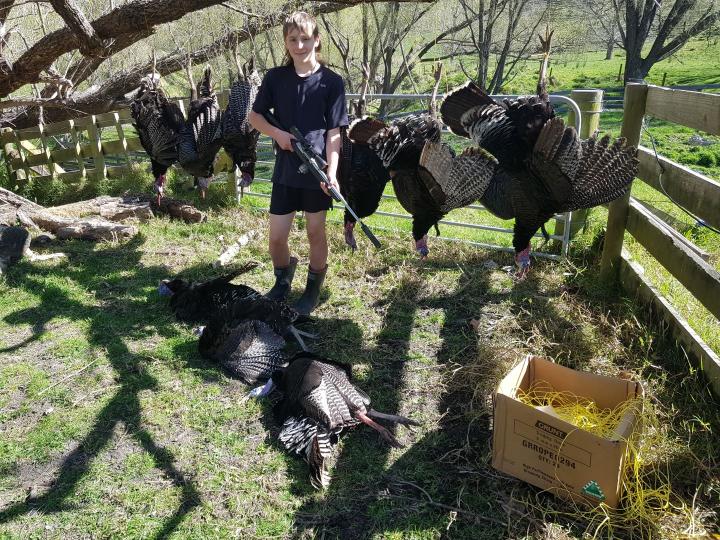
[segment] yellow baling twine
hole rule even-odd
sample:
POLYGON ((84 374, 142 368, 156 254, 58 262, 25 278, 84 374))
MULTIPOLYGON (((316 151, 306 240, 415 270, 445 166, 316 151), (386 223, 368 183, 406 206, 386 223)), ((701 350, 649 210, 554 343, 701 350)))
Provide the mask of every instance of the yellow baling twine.
POLYGON ((591 534, 595 537, 613 536, 613 531, 622 530, 640 538, 653 538, 666 521, 672 528, 686 536, 698 532, 692 511, 686 504, 673 494, 667 471, 662 469, 658 457, 668 442, 653 406, 647 398, 635 398, 623 402, 613 409, 602 409, 593 401, 566 391, 547 391, 553 387, 544 381, 537 381, 526 391, 518 390, 517 399, 527 405, 539 408, 583 430, 607 439, 625 441, 627 445, 622 474, 623 491, 617 510, 602 503, 593 508, 575 505, 574 511, 565 515, 573 519, 580 517, 588 520, 591 534), (637 419, 634 430, 626 439, 617 434, 619 426, 628 413, 633 413, 637 419))

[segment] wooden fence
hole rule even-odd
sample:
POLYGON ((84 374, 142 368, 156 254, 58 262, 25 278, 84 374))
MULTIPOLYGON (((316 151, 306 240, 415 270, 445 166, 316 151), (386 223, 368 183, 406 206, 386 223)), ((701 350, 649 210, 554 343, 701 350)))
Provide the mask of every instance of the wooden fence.
MULTIPOLYGON (((720 396, 720 359, 689 326, 687 322, 644 276, 642 268, 621 250, 626 230, 703 305, 720 320, 720 273, 700 256, 697 248, 629 195, 610 204, 604 250, 602 255, 601 270, 604 279, 618 279, 627 292, 635 294, 665 322, 675 338, 690 356, 696 359, 710 382, 715 393, 720 396)), ((715 135, 720 134, 720 95, 678 90, 642 84, 629 84, 625 91, 623 123, 621 133, 632 144, 639 145, 645 115, 680 124, 715 135)), ((720 184, 681 165, 661 157, 656 158, 653 151, 640 147, 638 178, 675 201, 712 226, 720 227, 720 184)))
MULTIPOLYGON (((128 172, 132 161, 131 152, 144 151, 132 127, 133 121, 128 108, 122 110, 18 130, 3 129, 0 138, 9 175, 15 185, 21 186, 31 179, 38 181, 57 179, 71 184, 83 181, 95 182, 102 179, 118 177, 128 172)), ((215 172, 230 172, 228 182, 234 183, 234 171, 230 171, 233 162, 222 149, 215 164, 215 172)), ((228 90, 217 94, 220 105, 223 109, 227 104, 228 90)), ((185 114, 190 100, 180 98, 177 102, 185 114)))

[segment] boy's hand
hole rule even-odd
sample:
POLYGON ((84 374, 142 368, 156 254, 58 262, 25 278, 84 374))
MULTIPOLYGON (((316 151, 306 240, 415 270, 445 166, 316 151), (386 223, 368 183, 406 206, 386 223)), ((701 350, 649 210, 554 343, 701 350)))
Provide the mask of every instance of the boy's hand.
MULTIPOLYGON (((339 193, 340 189, 340 188, 337 180, 335 176, 332 176, 328 175, 328 181, 339 193)), ((331 196, 329 189, 328 189, 324 183, 320 183, 322 189, 326 195, 331 196)))
POLYGON ((278 145, 282 150, 294 152, 291 141, 295 139, 293 135, 285 131, 278 130, 274 137, 274 138, 278 145))

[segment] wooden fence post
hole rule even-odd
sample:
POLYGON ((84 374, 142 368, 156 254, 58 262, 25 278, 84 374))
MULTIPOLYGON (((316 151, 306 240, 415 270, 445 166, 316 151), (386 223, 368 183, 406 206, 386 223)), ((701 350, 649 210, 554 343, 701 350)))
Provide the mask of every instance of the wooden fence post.
POLYGON ((114 121, 119 140, 121 144, 122 150, 128 170, 129 172, 131 163, 128 151, 128 145, 126 137, 122 125, 122 121, 118 112, 113 112, 114 121))
POLYGON ((86 171, 82 149, 81 134, 81 130, 77 126, 75 120, 72 119, 68 121, 69 132, 73 142, 73 148, 81 178, 82 179, 86 179, 86 171))
MULTIPOLYGON (((579 135, 582 139, 586 139, 590 137, 598 130, 600 118, 602 110, 603 90, 599 89, 581 89, 572 91, 569 97, 576 102, 580 110, 581 120, 581 127, 579 135)), ((572 213, 572 219, 570 233, 570 239, 584 226, 589 213, 589 209, 583 209, 572 213)), ((561 236, 564 231, 564 221, 557 220, 555 227, 555 234, 561 236)), ((568 121, 567 125, 571 126, 575 125, 575 109, 569 108, 568 121)))
POLYGON ((18 181, 18 171, 15 170, 12 165, 12 160, 20 157, 18 152, 13 146, 13 132, 12 128, 2 128, 0 131, 0 135, 3 146, 4 159, 8 174, 8 178, 11 182, 10 187, 14 189, 18 181))
MULTIPOLYGON (((618 279, 622 247, 629 209, 630 191, 625 196, 610 203, 601 264, 601 278, 607 281, 618 279)), ((624 101, 623 122, 621 130, 621 136, 626 138, 628 144, 638 146, 641 136, 641 131, 645 110, 648 87, 645 83, 627 83, 625 90, 624 101)))
POLYGON ((98 125, 97 117, 95 115, 91 115, 89 120, 88 133, 91 143, 90 145, 93 157, 95 173, 95 181, 103 180, 107 178, 107 171, 102 146, 101 131, 98 125))
MULTIPOLYGON (((20 159, 22 165, 24 176, 25 181, 29 181, 31 177, 31 171, 29 166, 27 162, 27 157, 26 152, 21 143, 22 143, 18 134, 14 129, 12 133, 18 154, 18 158, 20 159)), ((21 177, 17 176, 18 180, 21 177)))
POLYGON ((38 127, 40 135, 41 144, 42 148, 42 154, 44 155, 48 172, 52 180, 56 180, 57 176, 58 169, 52 157, 48 138, 46 133, 44 124, 39 124, 38 127))

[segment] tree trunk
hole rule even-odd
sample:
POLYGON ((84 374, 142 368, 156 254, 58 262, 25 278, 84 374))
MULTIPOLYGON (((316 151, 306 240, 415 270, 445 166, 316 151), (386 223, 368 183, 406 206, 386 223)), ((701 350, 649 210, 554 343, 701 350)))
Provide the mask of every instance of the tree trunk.
POLYGON ((69 217, 82 218, 90 216, 99 216, 110 221, 117 222, 127 219, 136 219, 142 222, 147 221, 154 216, 151 207, 150 201, 142 201, 126 197, 101 196, 94 199, 48 208, 49 211, 69 217))
POLYGON ((136 235, 138 231, 137 227, 113 223, 100 219, 75 219, 56 215, 47 209, 10 191, 0 188, 0 203, 4 203, 15 208, 16 215, 26 223, 30 222, 40 228, 53 233, 60 239, 75 238, 94 240, 116 240, 122 238, 126 238, 136 235))
POLYGON ((645 63, 641 57, 639 52, 635 52, 627 51, 624 75, 624 84, 634 80, 643 80, 647 75, 650 69, 645 67, 645 63))
POLYGON ((48 211, 70 217, 81 218, 95 215, 113 221, 120 221, 131 218, 146 221, 153 217, 155 213, 164 213, 189 223, 197 223, 206 221, 207 215, 188 202, 168 197, 162 197, 159 207, 154 196, 143 194, 138 195, 125 195, 120 197, 102 196, 89 200, 77 202, 55 207, 48 208, 48 211))
MULTIPOLYGON (((653 0, 645 0, 641 10, 640 2, 626 1, 624 13, 619 11, 615 14, 624 25, 620 30, 623 46, 626 51, 626 65, 624 83, 634 79, 644 79, 654 64, 668 57, 685 45, 689 39, 708 29, 720 19, 720 9, 711 7, 702 11, 701 15, 694 22, 686 20, 697 12, 697 0, 675 0, 670 7, 663 4, 663 17, 656 23, 659 13, 660 3, 653 0), (642 52, 652 28, 657 28, 657 33, 646 57, 642 58, 642 52)), ((615 8, 619 8, 623 3, 617 3, 615 8)))
POLYGON ((613 57, 614 50, 615 44, 615 40, 614 36, 610 36, 606 44, 606 53, 605 60, 611 60, 613 57))
POLYGON ((13 4, 15 0, 0 0, 0 76, 4 76, 12 71, 12 66, 8 60, 4 56, 4 52, 5 44, 11 32, 6 28, 5 24, 13 4))

